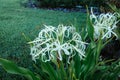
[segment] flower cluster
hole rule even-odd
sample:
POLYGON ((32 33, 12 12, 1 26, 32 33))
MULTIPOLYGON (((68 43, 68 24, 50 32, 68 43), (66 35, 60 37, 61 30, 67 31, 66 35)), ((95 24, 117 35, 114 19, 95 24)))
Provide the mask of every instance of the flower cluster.
POLYGON ((45 25, 45 29, 41 30, 39 33, 38 37, 33 41, 29 42, 29 43, 34 45, 31 48, 31 52, 30 54, 32 55, 32 59, 35 61, 40 58, 44 62, 50 61, 53 60, 58 60, 62 61, 63 59, 63 55, 65 55, 67 57, 68 61, 69 64, 70 59, 76 55, 77 54, 79 55, 80 59, 83 59, 85 57, 85 53, 86 43, 82 41, 82 39, 79 33, 77 33, 75 28, 72 26, 67 26, 59 25, 58 27, 48 26, 45 25))
POLYGON ((104 14, 104 13, 97 16, 94 14, 92 9, 91 8, 91 13, 90 18, 93 23, 94 31, 94 35, 95 39, 98 39, 101 35, 102 37, 102 39, 106 39, 111 37, 113 35, 117 37, 117 34, 115 32, 115 28, 117 27, 116 24, 120 21, 117 21, 117 16, 116 18, 117 13, 111 14, 113 13, 108 13, 104 14))

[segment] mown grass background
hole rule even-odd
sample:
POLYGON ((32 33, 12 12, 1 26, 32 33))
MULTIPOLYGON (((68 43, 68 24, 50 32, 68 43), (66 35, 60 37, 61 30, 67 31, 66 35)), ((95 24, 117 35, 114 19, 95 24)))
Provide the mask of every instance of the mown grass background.
MULTIPOLYGON (((5 58, 9 60, 13 61, 18 65, 23 67, 28 68, 33 71, 35 71, 33 67, 33 63, 35 63, 31 60, 31 56, 29 55, 30 51, 30 47, 27 43, 28 41, 23 35, 24 33, 26 37, 31 39, 32 40, 37 36, 39 31, 43 28, 43 24, 56 26, 59 24, 63 24, 67 25, 74 24, 80 27, 85 25, 86 15, 86 14, 78 12, 73 12, 65 13, 61 11, 57 11, 47 10, 40 9, 26 8, 19 3, 23 0, 0 0, 0 57, 5 58)), ((0 69, 0 80, 25 80, 25 78, 21 77, 20 77, 17 75, 12 75, 5 72, 1 67, 0 69)))

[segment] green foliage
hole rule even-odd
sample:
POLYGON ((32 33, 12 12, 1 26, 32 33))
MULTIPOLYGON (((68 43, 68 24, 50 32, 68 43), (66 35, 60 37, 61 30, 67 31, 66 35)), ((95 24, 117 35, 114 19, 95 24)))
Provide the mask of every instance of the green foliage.
POLYGON ((94 29, 92 23, 90 19, 90 15, 88 9, 87 12, 87 18, 86 27, 88 31, 89 40, 90 38, 92 42, 93 40, 94 42, 94 36, 93 38, 94 34, 94 29))
POLYGON ((0 45, 1 53, 0 51, 2 57, 4 58, 8 57, 17 62, 18 61, 19 65, 22 66, 27 67, 34 72, 35 72, 36 69, 36 73, 33 74, 32 72, 27 69, 20 67, 19 67, 12 62, 4 59, 0 58, 0 65, 8 72, 14 74, 19 74, 26 77, 29 80, 37 80, 39 79, 35 76, 37 75, 43 80, 117 80, 118 75, 120 75, 120 60, 119 60, 110 64, 106 64, 112 60, 106 61, 100 61, 99 56, 100 58, 100 52, 103 47, 105 44, 101 39, 94 41, 92 37, 93 37, 93 31, 91 23, 89 19, 89 14, 87 17, 87 26, 83 27, 81 32, 79 33, 88 37, 83 37, 83 41, 87 41, 87 39, 91 37, 91 41, 90 42, 87 46, 86 52, 86 56, 84 60, 80 60, 80 59, 77 54, 74 58, 71 59, 70 64, 64 64, 64 61, 57 61, 57 64, 49 62, 45 63, 39 61, 39 63, 34 64, 35 70, 33 70, 34 68, 31 69, 32 63, 31 58, 29 55, 29 48, 26 44, 27 42, 22 35, 22 33, 23 33, 32 39, 33 39, 38 32, 39 26, 37 27, 33 27, 39 24, 45 23, 55 25, 60 23, 64 23, 65 24, 69 22, 70 25, 73 21, 75 17, 80 19, 80 22, 79 19, 76 23, 82 22, 81 23, 76 25, 79 26, 84 20, 85 16, 82 16, 85 14, 75 13, 66 13, 50 11, 40 10, 34 10, 22 8, 17 4, 17 6, 16 7, 17 0, 11 0, 11 2, 6 4, 4 3, 8 1, 6 0, 0 0, 0 11, 1 9, 0 16, 0 31, 1 29, 0 36, 0 41, 1 39, 0 45), (15 5, 10 5, 10 4, 15 1, 15 5), (86 27, 89 29, 86 33, 86 27), (8 7, 9 4, 10 6, 8 7), (12 15, 15 14, 17 15, 12 15))
POLYGON ((31 71, 30 71, 27 69, 20 67, 19 67, 12 62, 11 61, 0 58, 0 65, 3 66, 4 69, 7 70, 8 73, 17 74, 24 76, 29 80, 40 80, 35 76, 34 75, 31 71))

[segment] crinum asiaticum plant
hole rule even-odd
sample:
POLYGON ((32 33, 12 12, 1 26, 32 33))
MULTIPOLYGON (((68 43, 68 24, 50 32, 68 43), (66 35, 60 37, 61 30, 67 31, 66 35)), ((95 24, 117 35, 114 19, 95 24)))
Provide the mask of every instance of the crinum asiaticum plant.
POLYGON ((33 44, 33 46, 31 48, 31 53, 30 53, 32 56, 32 58, 35 62, 37 58, 38 60, 40 57, 43 62, 51 61, 55 61, 59 60, 61 61, 63 60, 63 56, 66 56, 67 60, 68 64, 69 63, 71 58, 77 54, 79 55, 80 59, 83 59, 85 56, 85 51, 86 45, 85 45, 86 43, 82 41, 82 39, 79 33, 77 32, 76 31, 75 27, 71 26, 68 26, 58 25, 58 27, 48 26, 45 25, 45 28, 40 31, 38 36, 34 41, 28 42, 33 44))
MULTIPOLYGON (((72 80, 73 78, 77 79, 81 79, 87 80, 90 78, 93 80, 94 80, 93 75, 97 76, 95 72, 96 70, 97 72, 97 68, 101 67, 101 63, 100 66, 98 65, 100 57, 100 52, 104 44, 104 41, 102 40, 107 40, 107 39, 112 37, 112 35, 116 36, 117 38, 117 34, 115 33, 116 25, 118 22, 117 18, 116 18, 115 14, 109 13, 105 14, 101 14, 97 16, 91 11, 91 15, 89 17, 88 23, 92 21, 93 31, 94 29, 93 33, 91 27, 89 27, 90 32, 92 32, 94 36, 94 39, 99 39, 95 42, 96 41, 92 41, 89 43, 84 42, 82 39, 81 35, 77 32, 76 31, 75 27, 71 26, 69 26, 59 25, 58 27, 48 26, 45 25, 45 28, 40 31, 38 37, 34 40, 30 42, 28 42, 34 46, 31 46, 31 52, 32 58, 35 62, 38 59, 42 60, 42 63, 46 62, 46 64, 50 69, 50 66, 47 62, 51 62, 59 64, 59 62, 63 62, 63 66, 62 64, 59 65, 62 65, 62 69, 66 69, 65 70, 61 70, 62 73, 56 72, 60 70, 55 70, 54 69, 53 65, 51 65, 53 67, 52 71, 54 72, 53 78, 56 77, 57 80, 58 76, 54 76, 56 73, 58 75, 64 73, 69 77, 66 78, 66 76, 62 76, 59 78, 63 77, 61 80, 65 77, 66 79, 72 80), (62 61, 66 60, 67 58, 67 63, 62 61), (69 63, 69 65, 65 65, 68 63, 69 63), (89 73, 93 73, 92 75, 89 73), (73 61, 71 60, 72 58, 73 60, 73 61), (86 46, 87 43, 87 47, 86 46), (70 75, 71 74, 73 75, 70 75)), ((51 71, 50 72, 47 66, 46 69, 47 67, 46 71, 45 69, 45 64, 44 67, 42 67, 45 71, 45 72, 49 73, 50 76, 52 72, 51 71)), ((101 73, 101 78, 105 78, 106 77, 102 77, 103 72, 99 72, 101 73)), ((90 34, 87 32, 86 32, 86 33, 90 34)), ((90 25, 92 24, 87 24, 90 25)), ((102 63, 104 63, 103 61, 102 63)))

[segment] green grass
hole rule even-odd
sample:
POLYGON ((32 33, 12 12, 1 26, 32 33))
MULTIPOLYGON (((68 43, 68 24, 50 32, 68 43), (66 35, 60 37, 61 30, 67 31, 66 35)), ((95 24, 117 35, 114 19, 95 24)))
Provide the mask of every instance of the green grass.
MULTIPOLYGON (((33 70, 31 56, 29 55, 30 51, 29 45, 26 43, 28 42, 24 37, 22 34, 24 33, 26 36, 32 40, 37 36, 41 28, 43 28, 43 24, 56 26, 59 24, 64 24, 66 25, 78 23, 75 25, 78 25, 80 27, 84 25, 86 19, 85 14, 78 12, 74 12, 66 13, 59 11, 45 10, 41 9, 37 9, 25 8, 21 5, 20 4, 20 0, 0 0, 0 57, 6 58, 13 61, 19 65, 20 66, 28 68, 32 70, 33 70), (75 20, 76 18, 76 22, 75 20)), ((14 75, 12 76, 7 74, 3 71, 0 69, 0 79, 5 80, 15 80, 22 79, 24 80, 24 78, 17 77, 13 78, 14 76, 14 75), (4 73, 1 74, 1 72, 2 72, 4 73)))

